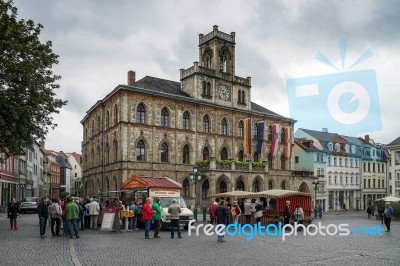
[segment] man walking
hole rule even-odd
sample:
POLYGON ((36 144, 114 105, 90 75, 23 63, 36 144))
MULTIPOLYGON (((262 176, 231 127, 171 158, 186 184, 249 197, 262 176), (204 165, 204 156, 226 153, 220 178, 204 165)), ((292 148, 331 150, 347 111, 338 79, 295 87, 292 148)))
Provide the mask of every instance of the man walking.
MULTIPOLYGON (((224 203, 222 199, 219 203, 219 205, 216 209, 216 212, 217 226, 221 224, 224 225, 226 224, 226 220, 229 215, 229 210, 227 206, 224 206, 224 203)), ((218 241, 221 242, 225 242, 224 237, 224 235, 218 235, 218 241)))
POLYGON ((393 208, 391 207, 389 202, 386 202, 386 204, 384 212, 385 220, 385 224, 387 228, 386 232, 390 232, 390 227, 391 219, 394 214, 393 208))
POLYGON ((37 207, 38 215, 39 217, 40 233, 41 238, 45 238, 46 237, 45 232, 46 234, 46 224, 49 216, 48 213, 48 206, 47 197, 43 197, 42 200, 37 207))
POLYGON ((244 203, 244 208, 245 222, 246 224, 250 224, 251 222, 252 206, 250 200, 251 199, 247 199, 245 205, 244 203))
POLYGON ((89 206, 90 224, 90 229, 92 229, 96 230, 97 228, 98 222, 98 218, 100 211, 100 206, 96 199, 95 199, 91 201, 89 206))
POLYGON ((286 203, 284 207, 284 223, 285 225, 290 223, 290 201, 286 201, 286 203))
POLYGON ((180 229, 179 216, 180 212, 181 214, 181 209, 179 205, 178 206, 177 201, 178 200, 174 199, 168 210, 169 215, 170 213, 171 225, 171 238, 174 238, 174 228, 177 227, 178 237, 178 238, 182 238, 180 229))
POLYGON ((79 209, 78 204, 69 197, 68 196, 67 201, 68 202, 65 208, 66 217, 68 228, 69 228, 70 238, 71 240, 73 237, 74 232, 77 239, 79 236, 77 224, 77 220, 79 217, 79 209))

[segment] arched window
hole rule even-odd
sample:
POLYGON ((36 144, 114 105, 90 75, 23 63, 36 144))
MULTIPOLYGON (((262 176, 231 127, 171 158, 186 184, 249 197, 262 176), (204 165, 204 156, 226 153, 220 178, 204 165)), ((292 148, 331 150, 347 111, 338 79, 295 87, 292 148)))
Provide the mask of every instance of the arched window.
POLYGON ((242 91, 241 98, 241 103, 243 103, 244 105, 245 101, 245 91, 242 91))
POLYGON ((184 129, 188 130, 190 127, 190 119, 189 112, 187 111, 185 111, 183 115, 183 129, 184 129))
POLYGON ((206 67, 210 69, 212 68, 212 60, 211 56, 207 55, 206 60, 206 67))
POLYGON ((183 148, 182 159, 182 163, 185 164, 189 164, 190 162, 190 150, 188 145, 185 145, 183 148))
POLYGON ((161 147, 161 162, 165 163, 168 162, 169 158, 168 153, 168 147, 167 143, 163 143, 161 147))
POLYGON ((257 139, 258 137, 258 126, 256 122, 253 126, 253 135, 254 139, 257 139))
POLYGON ((228 153, 226 148, 224 148, 226 147, 222 148, 220 154, 221 160, 228 160, 228 153))
POLYGON ((118 142, 116 141, 115 140, 113 144, 114 152, 114 160, 115 162, 118 161, 118 142))
POLYGON ((110 163, 109 158, 110 154, 109 153, 110 151, 109 144, 110 143, 106 142, 105 153, 105 161, 108 165, 109 161, 110 163))
POLYGON ((285 157, 282 153, 281 158, 281 169, 284 170, 285 168, 286 163, 284 162, 286 162, 285 157))
POLYGON ((207 179, 203 181, 202 188, 202 199, 206 199, 208 198, 209 190, 209 183, 207 179))
POLYGON ((98 116, 97 121, 97 129, 99 133, 101 130, 101 120, 100 116, 98 116))
POLYGON ((273 189, 273 184, 271 180, 268 182, 268 189, 271 190, 273 189))
POLYGON ((141 140, 137 143, 136 150, 136 160, 139 161, 145 161, 145 144, 143 140, 141 140))
POLYGON ((285 128, 282 128, 281 131, 281 143, 285 143, 286 140, 285 135, 285 128))
POLYGON ((110 188, 110 184, 109 179, 110 178, 106 177, 106 181, 105 184, 107 193, 110 189, 108 188, 110 188))
POLYGON ((243 162, 244 161, 244 157, 243 150, 240 150, 238 154, 238 161, 239 161, 243 162))
POLYGON ((257 152, 256 151, 253 155, 253 162, 259 162, 259 156, 257 152))
POLYGON ((106 114, 106 128, 108 129, 110 127, 109 120, 109 112, 107 109, 106 114))
POLYGON ((115 103, 114 108, 114 124, 115 126, 118 122, 118 107, 115 103))
POLYGON ((161 126, 164 127, 168 127, 169 125, 169 113, 166 107, 164 107, 161 111, 161 126))
POLYGON ((236 190, 239 191, 244 191, 245 189, 244 182, 241 180, 239 180, 236 185, 236 190))
POLYGON ((203 156, 203 160, 209 160, 209 151, 208 147, 205 147, 203 150, 202 154, 203 156))
POLYGON ((136 118, 136 122, 142 124, 146 123, 145 122, 145 108, 143 104, 141 103, 140 103, 137 108, 136 118))
POLYGON ((238 90, 238 103, 241 103, 241 99, 242 99, 241 95, 242 91, 240 90, 238 90))
POLYGON ((268 156, 268 169, 272 169, 273 167, 272 159, 272 155, 270 153, 268 156))
POLYGON ((183 195, 183 197, 189 197, 190 193, 189 193, 190 191, 190 187, 189 182, 187 178, 185 178, 182 185, 183 195))
POLYGON ((284 190, 286 189, 286 185, 285 181, 282 181, 281 185, 281 189, 284 190))
POLYGON ((213 54, 211 49, 209 48, 207 48, 204 53, 203 56, 204 63, 204 67, 211 69, 212 67, 212 60, 213 54))
POLYGON ((203 120, 203 132, 210 132, 209 119, 208 115, 204 115, 203 120))
POLYGON ((256 180, 253 182, 253 192, 260 192, 260 189, 259 182, 260 181, 256 180))
POLYGON ((204 80, 202 83, 202 95, 205 96, 207 91, 206 90, 206 83, 204 80))
POLYGON ((220 55, 220 71, 223 72, 227 72, 227 56, 226 51, 222 51, 222 53, 220 55))
POLYGON ((206 94, 207 96, 211 96, 211 83, 209 82, 207 82, 206 90, 206 94))
POLYGON ((272 141, 272 127, 273 126, 269 125, 267 131, 267 139, 268 141, 272 141))
POLYGON ((228 131, 228 126, 227 119, 224 117, 221 121, 221 134, 223 135, 227 135, 228 131))
POLYGON ((93 118, 92 122, 92 126, 91 135, 93 137, 95 134, 95 121, 93 118))
POLYGON ((243 121, 239 121, 238 126, 237 134, 239 137, 243 137, 243 121))
POLYGON ((227 183, 226 185, 225 181, 221 181, 219 187, 219 192, 222 193, 227 192, 227 183))

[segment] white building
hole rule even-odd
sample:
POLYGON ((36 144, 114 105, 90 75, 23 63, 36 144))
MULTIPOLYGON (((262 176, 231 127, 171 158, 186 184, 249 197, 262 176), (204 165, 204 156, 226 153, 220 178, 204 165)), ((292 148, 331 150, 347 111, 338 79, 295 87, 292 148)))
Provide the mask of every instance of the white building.
POLYGON ((73 152, 74 153, 66 153, 67 158, 70 165, 72 167, 70 181, 71 179, 71 195, 81 195, 82 193, 82 176, 81 159, 81 155, 77 153, 73 152))
POLYGON ((36 141, 33 144, 32 161, 28 153, 28 161, 27 165, 28 173, 28 177, 29 179, 29 175, 30 167, 32 167, 32 171, 33 191, 33 196, 40 197, 48 195, 48 191, 43 190, 43 170, 44 154, 39 145, 36 141))

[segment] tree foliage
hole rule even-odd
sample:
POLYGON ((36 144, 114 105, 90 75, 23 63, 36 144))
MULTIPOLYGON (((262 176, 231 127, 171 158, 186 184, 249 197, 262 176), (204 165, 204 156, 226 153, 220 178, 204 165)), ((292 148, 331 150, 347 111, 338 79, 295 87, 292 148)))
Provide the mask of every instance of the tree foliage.
POLYGON ((51 40, 41 44, 39 37, 42 27, 41 23, 36 25, 32 20, 17 19, 17 8, 13 6, 12 0, 0 0, 0 151, 8 157, 12 155, 19 155, 24 154, 25 149, 37 139, 44 139, 47 133, 58 125, 53 122, 52 114, 59 113, 59 109, 67 102, 56 98, 54 82, 62 77, 52 73, 52 66, 58 63, 58 55, 53 53, 51 40))

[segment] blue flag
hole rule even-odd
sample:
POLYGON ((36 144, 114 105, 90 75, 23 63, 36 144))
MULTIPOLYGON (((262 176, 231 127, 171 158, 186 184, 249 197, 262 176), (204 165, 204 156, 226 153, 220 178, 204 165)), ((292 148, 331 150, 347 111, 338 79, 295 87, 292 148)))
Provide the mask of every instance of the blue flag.
POLYGON ((258 122, 257 125, 258 128, 257 131, 258 132, 257 137, 258 141, 257 142, 257 153, 260 154, 262 153, 262 149, 264 133, 264 122, 258 122))

